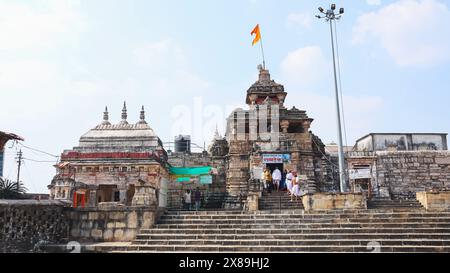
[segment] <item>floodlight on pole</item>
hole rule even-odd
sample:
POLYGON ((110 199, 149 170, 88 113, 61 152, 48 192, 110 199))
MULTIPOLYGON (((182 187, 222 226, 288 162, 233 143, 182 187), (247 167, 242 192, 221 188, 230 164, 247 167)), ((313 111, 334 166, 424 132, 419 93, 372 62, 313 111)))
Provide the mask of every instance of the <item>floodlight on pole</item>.
POLYGON ((331 36, 332 48, 333 62, 334 74, 335 90, 336 112, 337 123, 338 133, 338 150, 339 168, 340 188, 341 192, 347 192, 347 184, 345 172, 345 161, 343 143, 341 124, 341 114, 339 96, 338 84, 337 75, 336 60, 334 40, 333 20, 339 20, 344 12, 343 8, 339 8, 339 14, 335 13, 336 5, 332 4, 330 9, 326 11, 326 13, 323 12, 323 8, 320 7, 319 10, 326 15, 324 17, 320 16, 315 16, 320 19, 325 18, 326 21, 330 23, 331 36))

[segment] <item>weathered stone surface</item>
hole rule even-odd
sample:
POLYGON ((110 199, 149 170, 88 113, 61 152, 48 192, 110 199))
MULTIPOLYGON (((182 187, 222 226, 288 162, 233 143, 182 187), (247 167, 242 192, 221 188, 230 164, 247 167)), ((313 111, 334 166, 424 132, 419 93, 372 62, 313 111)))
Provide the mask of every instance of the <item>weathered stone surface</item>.
MULTIPOLYGON (((350 156, 347 160, 351 170, 352 166, 365 165, 370 166, 372 170, 371 184, 374 195, 380 197, 386 197, 394 199, 415 199, 415 192, 426 191, 436 188, 441 190, 450 189, 450 165, 444 163, 450 162, 450 151, 384 151, 375 153, 371 156, 363 157, 350 156), (398 163, 400 162, 410 162, 408 163, 398 163)), ((352 179, 349 184, 353 185, 352 179)))
POLYGON ((359 193, 337 194, 333 194, 317 193, 303 196, 302 199, 303 205, 306 211, 317 210, 322 210, 345 209, 367 209, 367 200, 364 194, 359 193))
POLYGON ((127 240, 132 240, 134 235, 142 228, 151 228, 154 224, 160 213, 156 209, 156 207, 151 208, 147 207, 111 207, 100 209, 101 208, 78 209, 68 209, 67 215, 71 215, 70 239, 84 241, 102 241, 115 242, 127 240), (83 217, 88 214, 90 217, 83 217))
POLYGON ((417 200, 428 210, 433 211, 449 211, 450 209, 450 192, 446 191, 448 192, 417 192, 416 195, 417 200))
MULTIPOLYGON (((68 215, 64 213, 64 208, 67 204, 56 201, 37 201, 31 200, 15 201, 0 200, 0 252, 30 252, 35 250, 34 248, 41 242, 46 242, 57 243, 69 237, 69 227, 70 223, 68 215)), ((74 228, 72 234, 76 235, 80 233, 80 229, 74 228)))

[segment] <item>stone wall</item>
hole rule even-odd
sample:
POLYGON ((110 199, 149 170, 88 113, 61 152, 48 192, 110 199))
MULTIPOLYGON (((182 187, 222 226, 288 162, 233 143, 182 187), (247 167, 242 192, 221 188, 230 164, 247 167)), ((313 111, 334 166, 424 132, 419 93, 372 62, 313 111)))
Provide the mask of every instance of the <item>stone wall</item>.
POLYGON ((48 201, 22 200, 18 201, 14 200, 0 200, 0 252, 32 252, 37 251, 39 245, 44 244, 54 244, 66 240, 69 236, 69 220, 63 209, 68 204, 57 201, 48 201))
POLYGON ((306 211, 319 210, 349 209, 367 209, 367 200, 365 195, 360 193, 331 194, 321 193, 316 193, 314 194, 309 194, 302 197, 302 202, 306 211))
POLYGON ((71 209, 67 212, 70 219, 70 239, 81 242, 85 241, 90 242, 94 241, 105 242, 124 242, 133 240, 139 230, 153 227, 159 217, 164 212, 154 207, 104 207, 84 209, 71 209))
POLYGON ((198 187, 202 194, 204 204, 208 201, 209 197, 217 195, 217 196, 224 195, 226 191, 225 170, 226 172, 226 158, 219 156, 212 156, 206 153, 193 153, 184 155, 181 153, 174 153, 169 156, 169 163, 175 167, 191 167, 210 166, 217 169, 219 175, 213 175, 213 181, 211 185, 205 185, 195 182, 185 182, 181 183, 174 180, 170 180, 168 187, 168 201, 167 208, 182 208, 182 197, 187 189, 194 190, 198 187))
POLYGON ((450 191, 446 191, 448 192, 420 192, 416 193, 416 197, 419 202, 428 210, 435 211, 449 211, 450 209, 450 191))
POLYGON ((383 195, 390 195, 391 198, 398 199, 415 199, 415 192, 428 191, 434 188, 441 189, 450 189, 450 152, 446 151, 411 151, 407 152, 376 152, 376 159, 375 184, 383 190, 388 192, 383 195))

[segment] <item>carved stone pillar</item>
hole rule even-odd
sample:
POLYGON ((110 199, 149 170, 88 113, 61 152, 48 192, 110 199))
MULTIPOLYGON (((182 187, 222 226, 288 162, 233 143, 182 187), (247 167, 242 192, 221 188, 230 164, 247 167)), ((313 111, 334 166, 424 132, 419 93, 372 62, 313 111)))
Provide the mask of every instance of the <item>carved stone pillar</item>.
POLYGON ((290 123, 288 120, 283 120, 280 122, 281 130, 282 128, 282 133, 288 133, 288 130, 290 123))
POLYGON ((156 189, 148 184, 142 183, 138 183, 140 184, 135 185, 135 193, 132 202, 132 206, 157 206, 156 189))
POLYGON ((90 190, 89 196, 89 200, 88 203, 89 207, 96 207, 97 205, 97 190, 90 190))
POLYGON ((284 105, 285 100, 286 96, 286 94, 280 93, 281 94, 277 94, 277 97, 280 105, 284 105))
POLYGON ((305 133, 308 132, 311 126, 311 121, 307 120, 303 121, 303 125, 302 123, 305 133))
POLYGON ((251 105, 255 105, 256 103, 256 101, 258 97, 256 94, 253 94, 249 96, 249 97, 251 104, 251 105))

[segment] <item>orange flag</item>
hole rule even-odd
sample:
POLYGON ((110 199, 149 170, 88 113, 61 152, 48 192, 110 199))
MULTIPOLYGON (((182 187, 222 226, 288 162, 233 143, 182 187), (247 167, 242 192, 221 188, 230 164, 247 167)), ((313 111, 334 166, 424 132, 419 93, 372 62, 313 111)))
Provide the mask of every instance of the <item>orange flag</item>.
POLYGON ((253 46, 261 40, 261 36, 259 24, 257 24, 255 28, 252 30, 251 35, 256 35, 256 36, 253 41, 252 46, 253 46))

